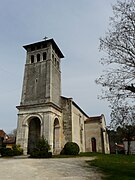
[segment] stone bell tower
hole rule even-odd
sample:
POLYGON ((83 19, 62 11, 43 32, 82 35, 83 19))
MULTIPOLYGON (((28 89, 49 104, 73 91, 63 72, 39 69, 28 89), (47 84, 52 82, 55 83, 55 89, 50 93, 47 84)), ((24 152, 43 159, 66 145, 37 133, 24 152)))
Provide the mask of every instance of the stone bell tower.
POLYGON ((60 106, 61 87, 61 83, 60 62, 60 58, 63 58, 63 55, 56 44, 53 39, 49 39, 51 40, 48 40, 32 44, 24 46, 27 52, 26 62, 24 76, 23 88, 22 92, 21 105, 30 105, 46 103, 52 103, 58 106, 60 106))
MULTIPOLYGON (((62 122, 61 118, 62 114, 60 98, 61 98, 61 80, 60 61, 64 56, 57 45, 53 39, 47 39, 49 40, 42 41, 27 45, 23 46, 26 51, 26 62, 25 66, 23 84, 21 101, 19 106, 17 107, 19 111, 18 116, 17 139, 17 144, 20 144, 24 150, 24 154, 27 154, 34 146, 38 138, 42 136, 46 138, 51 146, 52 150, 56 149, 56 145, 54 142, 53 128, 53 124, 56 124, 58 128, 62 122), (57 118, 58 123, 54 122, 57 118)), ((60 138, 57 144, 57 148, 61 148, 60 138)))

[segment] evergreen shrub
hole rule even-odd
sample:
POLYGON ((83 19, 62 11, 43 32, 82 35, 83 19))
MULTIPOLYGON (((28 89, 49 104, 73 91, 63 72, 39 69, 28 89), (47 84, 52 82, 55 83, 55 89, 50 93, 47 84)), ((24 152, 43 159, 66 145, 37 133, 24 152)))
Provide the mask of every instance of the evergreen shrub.
POLYGON ((63 155, 61 154, 68 155, 78 155, 78 154, 80 150, 80 149, 77 143, 73 142, 67 142, 62 150, 60 154, 63 155))
POLYGON ((50 148, 50 145, 49 145, 47 140, 43 138, 39 139, 39 140, 36 145, 36 147, 32 150, 30 154, 30 158, 51 158, 52 156, 52 152, 49 152, 50 148))

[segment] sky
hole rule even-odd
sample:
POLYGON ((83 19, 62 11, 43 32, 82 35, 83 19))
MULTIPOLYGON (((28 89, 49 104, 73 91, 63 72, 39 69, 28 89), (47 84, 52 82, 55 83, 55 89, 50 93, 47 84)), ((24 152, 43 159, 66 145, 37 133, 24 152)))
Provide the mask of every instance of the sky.
POLYGON ((99 62, 103 54, 99 50, 99 38, 105 36, 105 33, 109 27, 109 17, 112 16, 112 4, 115 4, 116 0, 56 0, 3 0, 0 5, 0 80, 0 129, 3 129, 7 134, 17 127, 17 111, 16 106, 20 104, 24 69, 26 58, 26 52, 22 46, 28 44, 43 40, 44 37, 53 38, 63 53, 65 57, 62 61, 61 65, 62 79, 62 95, 68 97, 72 97, 75 102, 90 116, 97 116, 104 114, 108 125, 110 121, 110 110, 107 101, 98 99, 98 95, 101 95, 101 91, 102 87, 96 84, 95 81, 102 73, 105 68, 99 62))

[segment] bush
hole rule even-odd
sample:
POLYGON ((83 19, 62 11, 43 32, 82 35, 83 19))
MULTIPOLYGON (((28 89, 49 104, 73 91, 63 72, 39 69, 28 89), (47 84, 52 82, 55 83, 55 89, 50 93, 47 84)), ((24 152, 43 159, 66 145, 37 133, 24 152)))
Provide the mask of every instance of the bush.
POLYGON ((18 145, 14 145, 12 148, 15 155, 15 156, 20 155, 24 154, 23 153, 23 150, 19 144, 18 145))
POLYGON ((21 145, 14 145, 12 149, 10 148, 3 148, 5 147, 1 148, 0 152, 2 157, 9 156, 16 156, 24 154, 23 153, 23 151, 21 147, 19 146, 21 145))
POLYGON ((60 154, 71 155, 78 155, 78 154, 80 150, 80 149, 77 143, 73 142, 67 142, 64 147, 60 154))
POLYGON ((63 148, 60 153, 60 155, 65 155, 65 153, 64 148, 63 148))
POLYGON ((36 144, 36 149, 39 149, 37 150, 48 152, 50 149, 50 145, 49 145, 47 140, 42 137, 41 140, 40 138, 36 144))
POLYGON ((43 138, 42 138, 37 142, 36 147, 37 148, 34 148, 30 154, 30 157, 33 158, 51 158, 52 157, 52 153, 50 151, 49 153, 50 147, 48 143, 48 141, 43 138))
POLYGON ((13 150, 9 148, 3 148, 5 147, 1 148, 0 152, 2 157, 7 156, 13 156, 13 150))
POLYGON ((44 150, 40 151, 36 149, 35 149, 31 152, 30 157, 33 158, 51 158, 52 156, 52 152, 47 152, 44 150))

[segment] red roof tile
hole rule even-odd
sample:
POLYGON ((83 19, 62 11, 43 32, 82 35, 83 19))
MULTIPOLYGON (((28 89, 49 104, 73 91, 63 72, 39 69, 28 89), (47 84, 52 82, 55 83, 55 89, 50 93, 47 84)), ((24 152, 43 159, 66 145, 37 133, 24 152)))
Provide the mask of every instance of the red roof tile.
POLYGON ((3 137, 3 139, 6 135, 6 133, 2 130, 0 130, 0 137, 3 137))

